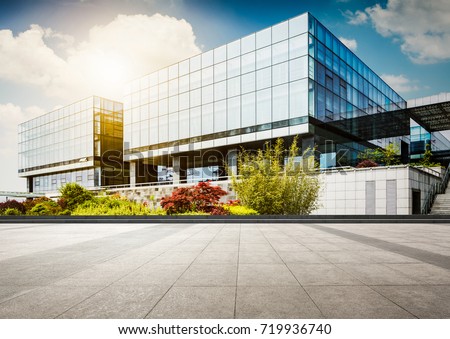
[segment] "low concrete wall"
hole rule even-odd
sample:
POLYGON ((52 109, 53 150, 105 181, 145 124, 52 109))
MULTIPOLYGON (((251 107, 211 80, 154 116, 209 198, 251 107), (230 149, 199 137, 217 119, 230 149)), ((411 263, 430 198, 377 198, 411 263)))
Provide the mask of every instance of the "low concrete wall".
MULTIPOLYGON (((188 184, 175 184, 154 186, 140 187, 109 189, 108 192, 114 193, 116 192, 126 197, 130 200, 133 200, 139 202, 146 202, 151 205, 153 204, 154 207, 160 206, 160 202, 163 197, 171 195, 174 190, 181 187, 190 187, 196 184, 192 183, 188 184)), ((229 192, 227 196, 222 197, 221 201, 226 201, 231 199, 235 199, 235 193, 232 189, 231 184, 228 180, 222 181, 211 182, 212 185, 221 187, 224 191, 229 192)))
MULTIPOLYGON (((440 168, 432 169, 411 167, 406 165, 386 167, 366 168, 359 169, 351 168, 328 170, 320 174, 321 189, 319 199, 319 208, 311 214, 316 215, 405 215, 412 214, 412 190, 420 191, 421 206, 422 206, 432 185, 439 181, 442 174, 440 168)), ((167 185, 140 187, 111 189, 110 192, 117 192, 131 200, 152 204, 157 208, 162 197, 170 195, 175 188, 191 186, 194 184, 177 184, 175 185, 167 185)), ((211 182, 230 193, 221 199, 224 201, 236 198, 229 181, 211 182)))
POLYGON ((413 209, 412 202, 413 189, 420 192, 420 207, 424 203, 431 186, 440 181, 442 174, 440 168, 433 169, 412 167, 405 165, 400 166, 365 168, 359 169, 353 168, 339 169, 327 171, 321 174, 322 189, 319 199, 320 208, 312 213, 316 215, 366 215, 370 214, 381 215, 403 215, 412 214, 413 209))

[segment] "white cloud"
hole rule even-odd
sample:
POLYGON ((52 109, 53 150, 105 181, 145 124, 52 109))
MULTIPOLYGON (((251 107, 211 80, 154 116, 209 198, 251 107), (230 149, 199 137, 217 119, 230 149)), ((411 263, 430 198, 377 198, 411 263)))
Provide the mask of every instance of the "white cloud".
POLYGON ((401 75, 382 74, 381 77, 386 83, 396 91, 402 94, 415 91, 420 90, 420 88, 416 83, 416 81, 408 79, 405 75, 401 74, 401 75))
POLYGON ((396 41, 400 42, 401 50, 405 54, 414 62, 420 64, 425 64, 441 62, 450 60, 450 8, 448 0, 388 0, 386 7, 383 7, 379 4, 366 8, 364 12, 358 11, 354 13, 347 11, 343 14, 349 19, 349 23, 353 24, 367 22, 361 19, 365 17, 369 18, 378 33, 385 37, 391 37, 396 41))
POLYGON ((346 46, 351 50, 354 52, 357 50, 357 41, 354 39, 348 39, 341 37, 339 37, 339 40, 346 46))
POLYGON ((71 36, 35 25, 14 37, 10 30, 0 30, 0 64, 9 66, 0 68, 0 78, 18 83, 35 85, 41 88, 46 95, 58 97, 68 100, 75 100, 80 97, 96 94, 121 100, 123 84, 132 79, 198 53, 200 49, 196 44, 192 27, 187 21, 157 14, 152 16, 142 15, 120 15, 107 25, 90 28, 88 39, 77 44, 71 36))
POLYGON ((18 191, 16 190, 25 191, 26 189, 26 182, 18 177, 17 166, 18 162, 17 131, 17 125, 22 122, 42 114, 45 112, 40 107, 33 106, 23 109, 19 106, 9 103, 6 104, 0 104, 0 121, 2 122, 0 126, 0 158, 3 159, 0 180, 0 191, 18 191))
POLYGON ((358 10, 355 12, 349 11, 351 10, 347 10, 342 14, 347 18, 347 22, 352 25, 359 25, 367 22, 368 20, 368 16, 365 12, 358 10))

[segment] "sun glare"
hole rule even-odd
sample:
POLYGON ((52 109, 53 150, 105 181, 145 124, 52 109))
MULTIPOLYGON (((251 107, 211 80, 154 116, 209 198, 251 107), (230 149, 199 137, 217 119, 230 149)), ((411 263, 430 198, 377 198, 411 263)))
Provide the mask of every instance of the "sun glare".
POLYGON ((123 57, 117 54, 99 53, 91 58, 91 65, 88 76, 94 91, 100 95, 117 97, 119 95, 124 83, 128 81, 129 74, 131 68, 129 62, 123 57))

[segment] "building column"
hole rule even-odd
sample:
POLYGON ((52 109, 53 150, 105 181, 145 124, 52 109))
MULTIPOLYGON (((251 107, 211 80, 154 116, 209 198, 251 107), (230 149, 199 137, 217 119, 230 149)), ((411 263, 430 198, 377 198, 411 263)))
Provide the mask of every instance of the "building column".
POLYGON ((130 161, 130 187, 135 187, 136 181, 136 173, 137 175, 136 166, 136 161, 130 161))
POLYGON ((182 183, 186 181, 187 177, 187 157, 183 156, 172 156, 173 177, 173 183, 176 184, 182 183))
POLYGON ((228 151, 227 155, 228 175, 229 176, 233 176, 238 174, 238 168, 237 164, 238 150, 236 149, 232 149, 228 151))

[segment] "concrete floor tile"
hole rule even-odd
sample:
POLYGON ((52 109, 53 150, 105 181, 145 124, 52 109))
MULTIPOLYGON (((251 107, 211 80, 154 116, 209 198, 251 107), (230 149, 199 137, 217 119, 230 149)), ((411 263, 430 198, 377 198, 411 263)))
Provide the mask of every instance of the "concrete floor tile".
POLYGON ((0 318, 7 318, 30 319, 35 318, 40 319, 56 317, 75 305, 83 301, 100 290, 100 287, 80 287, 69 289, 66 287, 48 286, 36 289, 0 304, 0 318))
POLYGON ((374 250, 370 251, 366 251, 360 253, 369 258, 372 262, 377 263, 417 263, 421 262, 417 260, 412 258, 395 253, 389 252, 387 251, 374 250))
POLYGON ((304 286, 305 290, 326 318, 349 319, 377 318, 384 319, 392 318, 396 319, 405 318, 414 318, 414 316, 389 300, 366 286, 304 286))
POLYGON ((285 265, 279 264, 240 264, 238 270, 238 286, 287 286, 291 285, 298 286, 299 284, 295 278, 285 265))
POLYGON ((171 286, 156 286, 110 286, 63 313, 59 318, 82 319, 135 319, 144 318, 168 290, 171 286))
POLYGON ((260 319, 266 318, 269 319, 281 319, 298 318, 296 319, 313 318, 315 319, 323 317, 319 310, 314 304, 302 287, 298 286, 268 287, 243 287, 239 286, 237 291, 236 310, 236 317, 243 319, 247 318, 260 319))
POLYGON ((380 264, 366 264, 362 265, 346 264, 337 264, 337 266, 361 281, 365 284, 370 285, 417 285, 421 283, 420 280, 415 279, 407 276, 384 265, 380 264))
POLYGON ((226 318, 230 319, 234 317, 235 295, 235 287, 172 287, 162 299, 146 318, 153 319, 219 319, 226 318))
POLYGON ((337 252, 327 252, 319 251, 321 252, 316 252, 328 262, 336 264, 342 263, 361 264, 368 264, 374 262, 368 256, 363 253, 359 252, 358 253, 345 251, 337 252))
POLYGON ((305 247, 313 251, 330 252, 330 251, 334 252, 338 251, 342 251, 342 250, 339 245, 328 243, 322 242, 324 243, 316 243, 306 244, 305 247))
POLYGON ((271 244, 276 251, 281 251, 304 252, 310 252, 310 248, 309 250, 306 246, 298 244, 299 243, 288 244, 282 243, 284 244, 276 243, 272 243, 271 241, 271 244))
POLYGON ((400 272, 414 279, 419 280, 427 284, 445 284, 450 285, 450 271, 446 269, 429 264, 425 263, 419 263, 417 264, 413 263, 411 264, 385 264, 390 268, 400 272))
POLYGON ((115 285, 128 286, 135 286, 158 285, 172 285, 184 272, 188 266, 186 265, 164 265, 154 264, 150 263, 152 264, 147 264, 116 282, 115 281, 115 285))
POLYGON ((237 264, 238 260, 238 253, 237 251, 233 252, 229 251, 220 252, 210 251, 204 251, 197 257, 193 264, 237 264))
POLYGON ((329 262, 320 255, 314 252, 298 251, 300 252, 294 251, 278 251, 278 253, 284 262, 289 263, 327 263, 329 262))
POLYGON ((150 262, 153 264, 191 264, 196 258, 199 254, 200 253, 196 251, 192 252, 182 251, 178 251, 174 250, 176 251, 170 251, 166 252, 155 258, 150 262))
POLYGON ((191 265, 176 282, 174 286, 236 286, 237 265, 224 265, 226 264, 218 265, 198 264, 196 265, 191 265))
POLYGON ((246 251, 242 252, 239 253, 239 263, 242 264, 283 264, 283 262, 280 257, 276 252, 272 250, 272 252, 268 251, 258 252, 250 252, 246 251))
POLYGON ((382 295, 391 300, 411 313, 420 318, 435 318, 446 319, 450 318, 450 286, 374 286, 373 288, 382 295))
POLYGON ((362 285, 363 283, 333 264, 308 264, 288 263, 287 265, 302 286, 311 285, 362 285))
POLYGON ((241 243, 239 248, 239 252, 261 252, 265 251, 272 252, 274 251, 271 245, 267 242, 265 243, 241 243))
POLYGON ((234 243, 220 243, 212 242, 207 246, 203 252, 237 252, 239 248, 239 244, 238 242, 234 243))

